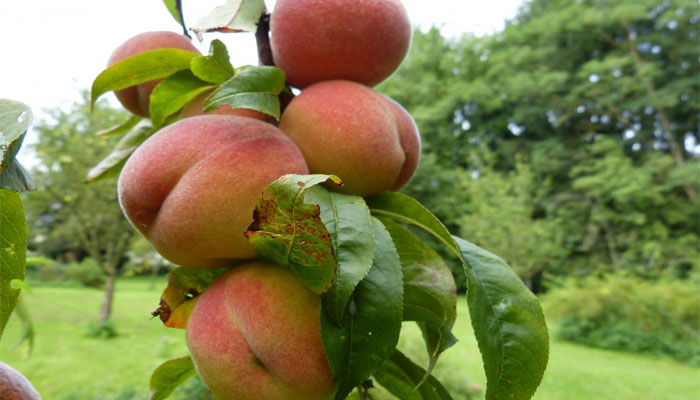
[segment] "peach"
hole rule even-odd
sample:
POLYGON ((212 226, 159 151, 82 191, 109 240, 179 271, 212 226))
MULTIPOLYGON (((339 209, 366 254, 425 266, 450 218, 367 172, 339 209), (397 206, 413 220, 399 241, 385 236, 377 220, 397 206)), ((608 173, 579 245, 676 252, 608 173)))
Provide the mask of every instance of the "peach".
POLYGON ((389 190, 398 190, 409 181, 416 169, 420 153, 420 139, 416 125, 409 113, 396 102, 366 86, 348 81, 326 81, 308 87, 292 100, 282 115, 280 127, 301 149, 311 173, 334 174, 340 177, 345 185, 339 190, 344 193, 365 196, 389 190))
POLYGON ((3 362, 0 362, 0 399, 7 400, 39 400, 40 396, 36 390, 32 385, 22 374, 3 362))
MULTIPOLYGON (((108 67, 122 60, 146 51, 168 48, 175 48, 189 51, 199 53, 196 47, 192 45, 187 37, 172 32, 164 31, 156 31, 142 33, 131 38, 115 49, 108 61, 108 67)), ((149 117, 149 113, 150 95, 156 85, 162 81, 162 79, 157 79, 114 92, 117 98, 125 108, 134 114, 145 117, 149 117)))
POLYGON ((320 336, 320 298, 312 292, 286 267, 255 261, 237 266, 221 276, 200 295, 187 323, 186 333, 187 343, 198 374, 216 397, 221 400, 275 400, 280 399, 317 400, 333 398, 335 390, 330 369, 324 353, 320 336))
POLYGON ((144 142, 128 159, 119 177, 118 186, 119 201, 125 214, 134 226, 150 240, 163 257, 176 264, 197 268, 211 268, 231 265, 240 260, 254 258, 256 253, 245 237, 244 232, 252 221, 254 207, 264 188, 274 180, 285 174, 307 174, 308 170, 302 155, 296 145, 275 126, 253 119, 238 116, 206 115, 183 119, 162 129, 144 142))
POLYGON ((263 121, 267 121, 267 118, 265 114, 255 110, 242 108, 233 109, 230 105, 223 105, 216 109, 209 112, 204 112, 203 105, 206 98, 212 94, 213 90, 204 93, 198 96, 185 106, 180 113, 180 118, 185 118, 198 115, 204 115, 208 114, 213 115, 235 115, 257 119, 263 121))
POLYGON ((408 51, 411 38, 411 23, 400 0, 278 0, 273 10, 270 23, 272 53, 275 64, 287 73, 288 83, 292 86, 303 88, 320 81, 338 79, 350 80, 373 86, 382 81, 397 69, 408 51))

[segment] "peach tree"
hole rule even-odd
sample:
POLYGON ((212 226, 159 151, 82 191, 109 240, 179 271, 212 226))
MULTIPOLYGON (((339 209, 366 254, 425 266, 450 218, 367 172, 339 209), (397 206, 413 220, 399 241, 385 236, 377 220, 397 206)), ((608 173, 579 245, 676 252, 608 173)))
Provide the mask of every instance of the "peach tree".
POLYGON ((110 90, 134 116, 105 134, 122 136, 113 151, 87 174, 88 182, 119 174, 119 202, 126 216, 163 256, 179 266, 171 272, 155 314, 167 327, 185 329, 190 354, 164 363, 152 373, 150 399, 166 399, 178 385, 196 372, 218 399, 342 399, 351 394, 370 399, 375 383, 400 399, 451 399, 450 394, 431 373, 440 355, 458 341, 451 332, 456 316, 456 287, 449 268, 437 252, 419 238, 418 230, 433 237, 459 260, 467 276, 467 303, 487 378, 486 399, 530 399, 540 382, 548 360, 548 332, 539 302, 502 259, 449 232, 431 212, 414 199, 397 191, 412 177, 420 159, 420 135, 411 115, 399 104, 371 88, 395 71, 408 50, 412 28, 400 0, 278 0, 270 14, 262 0, 228 0, 190 28, 200 38, 207 32, 254 32, 260 66, 233 66, 223 41, 213 40, 208 54, 202 55, 189 43, 180 0, 164 0, 166 7, 183 28, 184 36, 168 32, 149 32, 134 37, 115 50, 105 70, 92 83, 92 102, 110 90), (396 349, 403 321, 414 321, 422 331, 429 362, 420 366, 396 349))

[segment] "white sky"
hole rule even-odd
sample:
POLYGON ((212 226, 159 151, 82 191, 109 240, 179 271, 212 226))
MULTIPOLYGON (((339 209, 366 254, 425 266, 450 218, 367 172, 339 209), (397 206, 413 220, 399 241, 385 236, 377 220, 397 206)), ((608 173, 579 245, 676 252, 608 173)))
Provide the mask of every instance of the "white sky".
MULTIPOLYGON (((78 89, 89 88, 92 81, 103 69, 113 49, 129 38, 141 32, 159 30, 182 31, 159 0, 0 0, 0 97, 21 101, 29 105, 37 117, 41 117, 41 109, 57 107, 65 101, 78 98, 78 89)), ((497 0, 488 2, 473 0, 402 0, 414 25, 427 28, 432 25, 442 26, 443 32, 449 35, 470 32, 481 35, 503 29, 505 20, 513 17, 523 0, 497 0)), ((253 34, 239 33, 235 34, 205 34, 204 43, 198 46, 203 53, 207 53, 210 40, 218 38, 226 43, 234 65, 256 64, 257 59, 253 34)), ((223 4, 225 0, 183 0, 185 20, 189 26, 215 7, 223 4)), ((265 0, 269 11, 274 7, 275 0, 265 0)), ((33 141, 31 134, 25 141, 33 141)))

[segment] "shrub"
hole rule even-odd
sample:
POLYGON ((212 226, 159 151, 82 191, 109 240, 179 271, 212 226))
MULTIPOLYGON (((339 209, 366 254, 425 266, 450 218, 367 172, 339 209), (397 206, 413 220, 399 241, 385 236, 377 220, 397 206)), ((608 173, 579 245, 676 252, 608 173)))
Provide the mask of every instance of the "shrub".
POLYGON ((93 258, 86 258, 79 262, 72 262, 68 264, 57 262, 47 265, 34 268, 30 275, 32 279, 36 279, 42 282, 74 282, 83 286, 99 288, 103 286, 105 282, 104 272, 93 258))
POLYGON ((74 263, 68 264, 65 270, 66 278, 71 281, 77 282, 84 286, 89 287, 99 288, 103 286, 105 282, 105 276, 103 270, 93 258, 85 258, 79 263, 74 263))
POLYGON ((60 282, 67 281, 67 278, 65 272, 67 265, 63 263, 57 262, 33 268, 27 272, 28 276, 41 282, 60 282))
POLYGON ((103 321, 99 321, 90 323, 86 325, 86 329, 85 334, 86 337, 99 339, 100 338, 109 339, 117 337, 118 335, 117 329, 112 320, 107 320, 103 321))
POLYGON ((570 279, 546 295, 542 302, 547 314, 559 326, 555 333, 560 339, 602 348, 642 353, 664 354, 681 361, 700 366, 700 312, 697 279, 666 281, 647 281, 621 272, 601 277, 589 277, 578 280, 570 279))

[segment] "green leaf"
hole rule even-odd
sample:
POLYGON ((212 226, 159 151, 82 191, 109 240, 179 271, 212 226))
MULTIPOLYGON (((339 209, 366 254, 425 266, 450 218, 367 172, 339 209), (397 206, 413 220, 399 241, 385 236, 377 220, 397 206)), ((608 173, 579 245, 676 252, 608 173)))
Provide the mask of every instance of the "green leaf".
POLYGON ((239 32, 243 31, 250 32, 255 32, 257 29, 257 24, 263 12, 265 6, 263 0, 227 0, 224 5, 217 7, 208 14, 202 18, 191 28, 197 35, 201 39, 203 32, 217 31, 220 32, 239 32))
POLYGON ((30 108, 26 105, 20 102, 4 99, 0 99, 0 172, 9 167, 20 148, 23 138, 32 122, 33 116, 30 108))
MULTIPOLYGON (((12 288, 24 290, 27 293, 32 293, 32 289, 31 286, 27 283, 19 279, 12 279, 10 283, 12 288)), ((26 267, 26 262, 25 265, 26 267)))
POLYGON ((537 299, 527 288, 520 279, 502 259, 458 237, 453 237, 467 266, 466 270, 468 281, 467 299, 472 323, 484 364, 487 380, 486 399, 530 399, 540 383, 547 365, 549 344, 547 327, 541 307, 537 299))
POLYGON ((372 374, 377 382, 398 398, 404 400, 451 400, 452 398, 449 393, 439 381, 431 375, 423 382, 424 378, 428 372, 414 363, 397 349, 392 353, 391 357, 384 361, 372 374))
POLYGON ((381 194, 369 197, 366 200, 369 207, 374 216, 390 218, 397 221, 413 224, 431 234, 439 240, 458 256, 460 253, 449 232, 438 218, 434 216, 431 212, 416 200, 407 195, 397 192, 385 192, 381 194))
POLYGON ((342 321, 338 325, 325 311, 321 311, 321 338, 334 379, 338 387, 335 399, 344 399, 356 386, 364 381, 381 362, 391 355, 396 346, 401 328, 403 297, 403 286, 396 283, 402 281, 400 261, 390 236, 380 221, 374 218, 372 222, 376 244, 376 248, 372 267, 366 277, 358 284, 349 301, 342 321))
POLYGON ((193 58, 190 65, 192 73, 200 79, 213 84, 221 84, 230 78, 235 74, 235 70, 229 59, 229 54, 226 47, 220 40, 216 39, 211 42, 210 50, 208 56, 201 56, 193 58))
POLYGON ((160 127, 165 123, 167 117, 175 113, 191 101, 201 94, 213 88, 208 83, 198 78, 189 70, 183 70, 174 73, 155 86, 150 98, 149 112, 153 125, 160 127))
POLYGON ((19 193, 4 189, 0 189, 0 307, 0 338, 7 322, 17 302, 20 290, 12 287, 11 282, 16 279, 23 280, 25 275, 25 264, 27 244, 27 229, 22 202, 19 193))
POLYGON ((536 298, 503 260, 462 239, 451 236, 439 220, 416 200, 400 193, 388 192, 367 199, 371 212, 376 215, 417 226, 432 234, 462 259, 467 277, 468 303, 473 327, 482 356, 487 378, 486 399, 530 399, 542 379, 548 358, 548 333, 543 313, 536 298))
POLYGON ((91 107, 97 98, 108 91, 119 90, 153 80, 167 77, 178 71, 189 69, 191 59, 198 56, 197 53, 179 49, 168 48, 146 51, 132 56, 116 63, 101 72, 93 82, 91 92, 91 107))
POLYGON ((337 323, 341 322, 349 298, 356 286, 366 275, 371 268, 375 249, 374 237, 369 209, 361 197, 342 194, 329 191, 322 187, 318 186, 312 188, 307 192, 306 201, 320 206, 321 212, 320 217, 330 234, 335 252, 338 268, 335 282, 323 297, 323 305, 330 317, 337 323))
POLYGON ((176 388, 189 378, 195 374, 195 370, 193 362, 189 356, 169 360, 157 367, 152 374, 150 380, 150 388, 148 396, 148 400, 162 400, 168 398, 176 388))
POLYGON ((417 321, 425 340, 430 361, 428 371, 430 373, 440 353, 456 343, 457 339, 452 335, 452 330, 456 317, 456 286, 451 272, 440 256, 406 228, 387 219, 381 219, 387 229, 391 235, 400 258, 403 271, 404 293, 404 303, 403 320, 408 321, 417 321))
POLYGON ((24 300, 25 294, 22 294, 19 298, 15 310, 15 314, 22 323, 22 333, 19 339, 12 347, 13 349, 17 348, 26 341, 28 346, 27 349, 27 355, 32 353, 34 346, 35 332, 33 323, 31 319, 26 301, 24 300))
POLYGON ((159 317, 166 326, 174 328, 185 329, 190 312, 196 303, 198 296, 222 274, 228 270, 228 268, 211 269, 198 269, 183 267, 179 267, 167 273, 168 285, 161 295, 160 306, 151 314, 159 317))
POLYGON ((280 114, 280 106, 278 96, 285 86, 286 74, 279 68, 267 66, 257 66, 242 69, 230 79, 223 83, 221 87, 214 92, 204 104, 204 110, 208 112, 227 104, 234 108, 247 108, 259 111, 272 116, 279 120, 280 114))
POLYGON ((0 172, 0 188, 8 189, 16 192, 20 192, 34 190, 36 187, 34 180, 26 169, 21 164, 17 159, 13 159, 9 166, 0 172))
POLYGON ((156 131, 149 120, 144 119, 138 122, 131 130, 131 131, 121 138, 110 154, 106 157, 96 166, 89 171, 86 178, 86 182, 93 182, 118 175, 126 161, 135 150, 142 143, 156 131))
POLYGON ((261 258, 273 263, 289 266, 302 281, 314 292, 318 294, 325 293, 330 287, 336 276, 336 260, 330 236, 320 217, 320 207, 316 204, 309 204, 305 200, 305 193, 309 188, 329 180, 340 181, 335 177, 324 175, 285 175, 267 186, 257 204, 253 216, 254 220, 245 234, 261 258))
POLYGON ((184 26, 184 22, 182 18, 181 0, 163 0, 164 4, 169 12, 173 17, 179 24, 184 26))
POLYGON ((110 136, 121 135, 125 133, 130 131, 137 123, 144 118, 133 114, 124 122, 103 130, 96 132, 95 135, 100 136, 110 136))
POLYGON ((37 266, 45 265, 49 265, 53 264, 53 260, 45 257, 39 256, 28 256, 26 259, 26 264, 27 268, 37 266))

